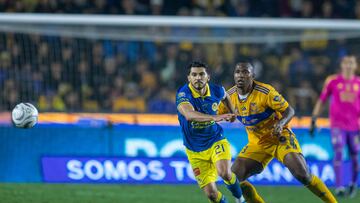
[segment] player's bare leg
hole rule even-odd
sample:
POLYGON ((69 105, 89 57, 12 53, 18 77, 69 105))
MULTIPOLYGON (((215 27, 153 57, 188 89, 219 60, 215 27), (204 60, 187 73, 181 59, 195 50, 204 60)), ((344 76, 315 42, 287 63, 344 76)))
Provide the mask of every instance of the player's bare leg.
POLYGON ((240 182, 240 186, 242 190, 244 198, 245 198, 246 202, 251 203, 263 203, 265 202, 257 192, 254 186, 246 180, 248 178, 253 175, 258 174, 262 172, 263 168, 262 164, 254 160, 240 157, 237 157, 231 168, 231 170, 235 173, 237 177, 240 182))
POLYGON ((236 199, 236 202, 242 202, 241 197, 242 199, 242 193, 239 182, 236 176, 231 170, 231 161, 229 160, 224 159, 217 161, 215 165, 216 165, 217 172, 219 176, 223 179, 225 184, 228 189, 236 199))
POLYGON ((206 195, 209 200, 214 203, 226 203, 228 202, 223 194, 219 191, 218 190, 215 183, 213 182, 212 182, 203 187, 202 189, 206 195))
POLYGON ((306 162, 304 158, 301 154, 297 153, 288 153, 284 158, 284 162, 285 166, 289 169, 293 176, 304 185, 313 193, 323 200, 324 202, 329 203, 336 203, 337 201, 333 195, 331 193, 325 184, 317 177, 311 174, 307 167, 306 162))

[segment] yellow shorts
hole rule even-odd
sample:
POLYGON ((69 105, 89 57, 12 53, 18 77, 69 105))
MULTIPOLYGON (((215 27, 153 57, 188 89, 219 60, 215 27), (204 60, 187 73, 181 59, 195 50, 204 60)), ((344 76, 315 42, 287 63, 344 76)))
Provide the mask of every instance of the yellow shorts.
POLYGON ((198 183, 200 188, 202 188, 208 184, 217 181, 218 176, 215 163, 220 160, 231 160, 230 143, 225 139, 223 139, 214 143, 209 149, 200 152, 196 152, 186 149, 186 153, 189 161, 193 169, 194 175, 198 183))
POLYGON ((268 163, 274 158, 278 160, 283 163, 285 156, 289 153, 293 152, 298 153, 302 153, 300 146, 296 138, 294 133, 288 129, 284 129, 281 135, 286 137, 286 140, 282 142, 264 142, 260 144, 253 143, 249 143, 245 146, 243 148, 238 155, 238 157, 248 158, 259 162, 263 165, 264 169, 268 163))

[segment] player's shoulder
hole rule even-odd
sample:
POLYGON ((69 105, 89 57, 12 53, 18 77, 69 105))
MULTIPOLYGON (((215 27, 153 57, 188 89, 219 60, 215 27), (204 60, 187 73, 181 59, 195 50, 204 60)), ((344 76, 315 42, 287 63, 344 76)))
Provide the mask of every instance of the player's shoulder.
POLYGON ((258 81, 254 81, 255 85, 254 87, 254 91, 257 91, 267 95, 267 94, 271 93, 269 92, 275 89, 269 84, 263 83, 258 81))
POLYGON ((222 85, 212 83, 208 83, 211 94, 215 94, 213 95, 222 97, 224 94, 225 89, 224 88, 222 85))
POLYGON ((215 83, 208 83, 210 90, 221 91, 223 90, 223 86, 215 83))
POLYGON ((336 74, 334 74, 327 76, 327 78, 325 79, 325 83, 326 85, 333 81, 335 81, 338 77, 340 75, 336 74))
POLYGON ((236 95, 235 92, 236 94, 237 90, 236 86, 234 86, 230 88, 226 91, 228 95, 233 96, 231 95, 236 95))
POLYGON ((184 95, 184 96, 190 93, 191 93, 190 88, 189 89, 188 84, 186 84, 178 88, 177 93, 177 95, 181 94, 179 95, 184 95))

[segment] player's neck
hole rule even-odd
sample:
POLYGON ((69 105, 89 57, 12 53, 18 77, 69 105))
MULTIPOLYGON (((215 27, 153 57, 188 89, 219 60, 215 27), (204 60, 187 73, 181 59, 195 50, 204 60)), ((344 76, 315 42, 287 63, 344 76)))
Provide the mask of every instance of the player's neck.
POLYGON ((242 95, 246 95, 250 93, 252 91, 253 85, 255 83, 251 82, 247 87, 239 88, 237 88, 238 92, 238 94, 242 95))
POLYGON ((352 73, 343 73, 341 74, 344 79, 347 80, 351 80, 354 76, 354 74, 352 73))
POLYGON ((195 87, 191 85, 193 84, 190 84, 195 91, 201 96, 202 96, 206 95, 207 91, 206 93, 207 89, 205 85, 202 89, 199 90, 195 88, 193 88, 195 87))

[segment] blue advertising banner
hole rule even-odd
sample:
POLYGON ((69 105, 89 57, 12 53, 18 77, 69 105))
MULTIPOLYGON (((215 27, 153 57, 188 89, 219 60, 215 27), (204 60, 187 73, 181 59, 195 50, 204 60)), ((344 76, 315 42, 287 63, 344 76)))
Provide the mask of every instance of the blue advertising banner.
MULTIPOLYGON (((44 182, 59 183, 117 183, 130 184, 134 183, 145 184, 192 184, 196 183, 191 167, 186 158, 131 158, 127 157, 119 158, 95 157, 42 157, 42 165, 44 182)), ((248 180, 258 185, 300 185, 300 183, 295 179, 287 168, 282 164, 274 159, 262 173, 254 176, 248 180)), ((334 171, 331 163, 327 161, 316 162, 310 161, 308 164, 311 172, 321 178, 328 186, 334 186, 335 176, 334 171)), ((350 172, 350 167, 347 161, 344 167, 344 172, 350 172)), ((349 181, 350 177, 346 176, 344 181, 349 181)))
MULTIPOLYGON (((181 159, 185 159, 184 147, 182 143, 182 137, 180 128, 176 126, 125 125, 125 124, 112 126, 100 125, 58 125, 42 124, 30 129, 20 129, 9 126, 0 126, 0 166, 0 182, 34 182, 49 181, 54 180, 45 178, 42 173, 45 166, 42 157, 125 157, 132 158, 145 157, 160 161, 164 167, 169 164, 161 158, 181 159)), ((330 136, 329 129, 321 129, 314 138, 310 137, 307 129, 293 129, 302 148, 303 153, 307 160, 320 161, 332 161, 333 154, 330 136)), ((243 127, 239 126, 224 126, 225 135, 228 139, 231 145, 231 152, 234 158, 247 142, 247 136, 243 127)), ((80 160, 83 167, 83 160, 80 160)), ((274 181, 268 183, 275 184, 274 181)), ((61 180, 66 182, 65 178, 61 180)), ((345 160, 347 156, 345 152, 345 160)))

